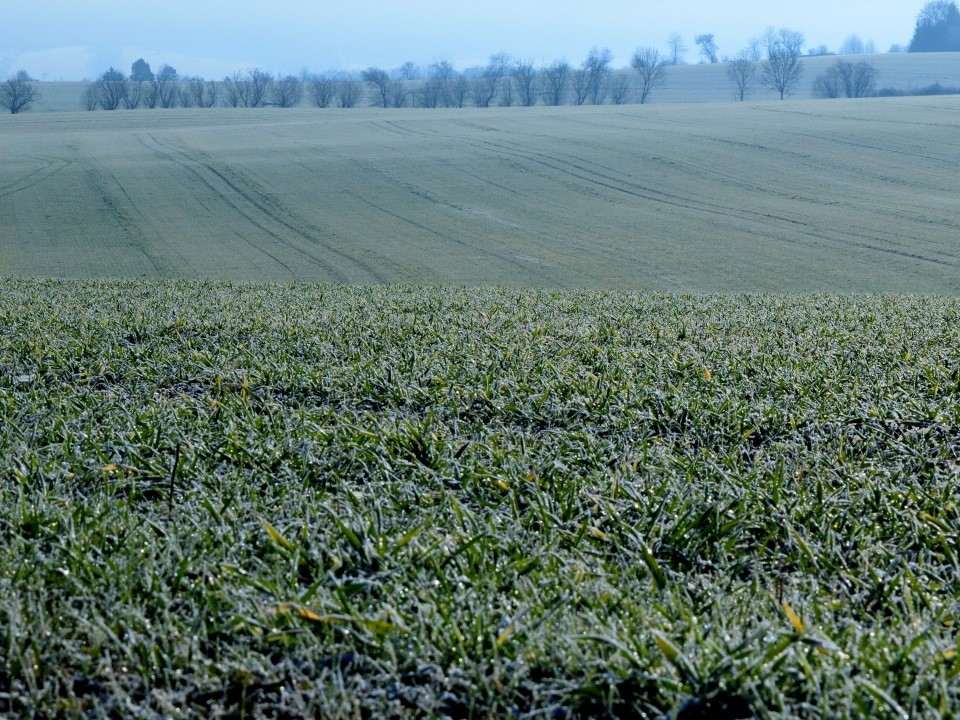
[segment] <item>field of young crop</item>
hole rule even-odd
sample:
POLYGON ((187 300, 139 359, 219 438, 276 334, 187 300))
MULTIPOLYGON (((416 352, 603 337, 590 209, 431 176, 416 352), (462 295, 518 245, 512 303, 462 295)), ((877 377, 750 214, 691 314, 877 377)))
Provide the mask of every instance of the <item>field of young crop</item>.
POLYGON ((193 110, 26 114, 0 118, 0 275, 345 282, 717 291, 876 291, 960 293, 960 223, 957 212, 960 183, 960 98, 945 97, 771 103, 440 110, 193 110))
MULTIPOLYGON (((535 718, 956 717, 960 710, 960 300, 929 296, 713 295, 579 291, 5 279, 0 288, 0 715, 29 717, 366 717, 535 718)), ((177 157, 173 131, 151 146, 177 157)))

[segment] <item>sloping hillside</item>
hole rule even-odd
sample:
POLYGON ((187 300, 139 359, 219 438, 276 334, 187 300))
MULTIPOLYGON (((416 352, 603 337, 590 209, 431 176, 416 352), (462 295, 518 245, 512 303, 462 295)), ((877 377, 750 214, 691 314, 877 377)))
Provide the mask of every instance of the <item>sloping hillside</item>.
POLYGON ((817 290, 960 291, 960 173, 960 98, 892 98, 863 100, 465 110, 192 110, 24 115, 0 119, 0 235, 0 274, 327 281, 717 290, 817 290))

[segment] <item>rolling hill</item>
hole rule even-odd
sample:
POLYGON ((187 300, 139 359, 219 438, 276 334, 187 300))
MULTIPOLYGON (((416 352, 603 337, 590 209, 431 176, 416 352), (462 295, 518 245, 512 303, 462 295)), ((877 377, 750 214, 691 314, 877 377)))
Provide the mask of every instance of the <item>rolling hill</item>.
POLYGON ((84 278, 109 276, 251 280, 531 285, 553 287, 607 287, 718 291, 789 290, 960 291, 960 222, 957 218, 960 99, 946 97, 807 102, 469 110, 191 110, 21 115, 0 120, 0 235, 0 273, 84 278))

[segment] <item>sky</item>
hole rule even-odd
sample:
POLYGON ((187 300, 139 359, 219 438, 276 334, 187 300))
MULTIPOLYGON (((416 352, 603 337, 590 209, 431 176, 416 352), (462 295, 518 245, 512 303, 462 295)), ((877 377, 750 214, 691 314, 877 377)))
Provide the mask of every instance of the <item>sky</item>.
POLYGON ((884 53, 893 43, 909 43, 916 16, 926 0, 807 0, 790 3, 750 0, 728 3, 715 0, 577 0, 404 0, 160 0, 144 3, 133 0, 2 0, 0 19, 0 78, 22 69, 41 80, 76 80, 95 77, 112 65, 128 73, 134 60, 144 57, 154 69, 167 62, 184 75, 220 78, 236 70, 258 67, 278 74, 333 70, 355 71, 370 66, 396 68, 408 60, 422 66, 445 59, 461 69, 484 64, 488 56, 499 51, 541 63, 563 58, 577 65, 594 46, 611 49, 616 67, 626 65, 637 46, 653 46, 665 53, 670 33, 680 32, 689 48, 687 62, 697 62, 693 39, 699 33, 714 33, 721 54, 733 55, 768 26, 787 27, 804 32, 807 48, 823 44, 835 51, 852 32, 884 53))

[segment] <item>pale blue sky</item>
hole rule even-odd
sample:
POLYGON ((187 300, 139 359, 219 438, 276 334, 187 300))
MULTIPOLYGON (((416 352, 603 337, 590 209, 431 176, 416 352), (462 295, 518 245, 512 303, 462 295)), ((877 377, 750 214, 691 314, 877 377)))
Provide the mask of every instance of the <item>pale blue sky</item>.
POLYGON ((780 4, 765 0, 725 3, 714 0, 673 0, 667 3, 636 0, 485 0, 481 2, 426 0, 330 0, 313 2, 284 0, 159 0, 147 3, 125 0, 2 0, 0 15, 0 77, 22 68, 43 80, 91 78, 112 64, 128 72, 132 61, 143 56, 155 68, 167 61, 184 74, 220 77, 236 69, 258 66, 273 72, 294 73, 305 67, 314 70, 350 70, 372 65, 394 68, 408 59, 422 65, 444 58, 461 68, 482 63, 488 55, 500 51, 544 62, 563 57, 577 64, 593 46, 610 47, 617 66, 626 65, 636 46, 655 46, 665 52, 667 37, 674 31, 681 33, 690 47, 686 60, 696 62, 693 35, 714 32, 721 54, 734 54, 768 26, 785 26, 804 32, 807 47, 823 44, 834 50, 853 32, 885 52, 891 44, 909 42, 916 14, 926 1, 859 0, 840 2, 817 0, 780 4))

